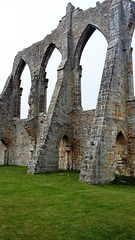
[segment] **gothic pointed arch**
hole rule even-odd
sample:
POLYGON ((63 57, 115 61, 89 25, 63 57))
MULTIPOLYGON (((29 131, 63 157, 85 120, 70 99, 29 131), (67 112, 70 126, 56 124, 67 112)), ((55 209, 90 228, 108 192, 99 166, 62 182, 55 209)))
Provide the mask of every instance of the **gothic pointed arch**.
POLYGON ((107 49, 107 42, 105 36, 101 30, 96 26, 94 26, 90 24, 88 24, 78 41, 75 53, 74 60, 74 65, 78 75, 76 74, 75 79, 76 77, 75 94, 74 96, 75 100, 75 107, 77 108, 81 108, 84 110, 95 109, 96 107, 101 80, 102 78, 103 68, 104 66, 107 49), (90 100, 90 96, 92 96, 91 98, 90 100), (94 52, 93 50, 94 47, 94 52))
MULTIPOLYGON (((21 110, 21 98, 23 90, 23 88, 21 86, 21 77, 25 67, 26 67, 27 64, 29 71, 30 71, 29 65, 26 62, 23 58, 21 58, 16 69, 14 77, 13 86, 13 107, 14 105, 13 110, 13 117, 14 117, 20 118, 21 110)), ((30 79, 31 77, 31 71, 30 73, 30 79)))
POLYGON ((66 135, 64 135, 60 142, 59 149, 59 156, 58 169, 62 169, 69 170, 73 169, 73 165, 72 152, 72 147, 71 142, 68 136, 66 135))
POLYGON ((17 88, 15 89, 19 88, 20 84, 20 78, 23 71, 26 65, 26 62, 22 59, 24 58, 21 58, 16 69, 14 77, 14 88, 17 88))
POLYGON ((125 137, 123 133, 121 132, 123 131, 119 131, 116 137, 116 141, 115 158, 115 174, 126 175, 128 175, 129 162, 128 159, 128 151, 127 142, 125 137))
POLYGON ((75 52, 75 61, 76 65, 79 65, 80 60, 82 52, 86 44, 90 37, 94 32, 96 29, 96 28, 89 24, 85 29, 80 38, 77 44, 77 46, 75 52))
MULTIPOLYGON (((57 66, 55 70, 53 65, 51 68, 51 72, 55 74, 56 76, 57 70, 61 60, 59 60, 61 56, 61 54, 59 50, 54 43, 51 43, 47 48, 47 49, 44 54, 41 64, 39 76, 39 105, 38 110, 39 108, 39 113, 43 112, 47 112, 48 104, 49 106, 47 99, 48 101, 48 97, 47 90, 49 84, 53 85, 52 89, 54 89, 54 84, 55 86, 56 78, 55 81, 50 81, 53 79, 48 79, 47 69, 50 58, 51 59, 54 52, 55 51, 57 50, 57 54, 58 52, 59 56, 55 57, 55 61, 57 64, 57 66)), ((48 94, 52 95, 52 92, 48 94)), ((49 100, 51 97, 52 96, 49 96, 49 100)))
POLYGON ((96 29, 99 30, 104 36, 106 40, 105 34, 98 28, 98 27, 91 24, 88 24, 84 30, 81 36, 80 37, 76 47, 74 58, 74 61, 76 66, 79 65, 82 53, 85 46, 89 39, 95 31, 96 29))
POLYGON ((54 45, 56 44, 51 43, 48 47, 43 57, 43 59, 41 65, 42 68, 46 68, 47 64, 52 53, 56 46, 54 45))

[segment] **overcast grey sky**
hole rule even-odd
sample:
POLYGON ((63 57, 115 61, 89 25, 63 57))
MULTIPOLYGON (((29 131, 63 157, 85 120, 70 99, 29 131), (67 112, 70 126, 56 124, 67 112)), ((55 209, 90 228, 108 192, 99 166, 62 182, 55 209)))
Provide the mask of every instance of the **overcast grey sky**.
MULTIPOLYGON (((65 15, 67 5, 70 0, 16 0, 0 0, 0 32, 1 30, 0 47, 0 92, 1 92, 6 81, 11 72, 14 58, 18 51, 20 51, 41 40, 54 29, 56 28, 58 24, 60 19, 65 15)), ((82 55, 81 62, 83 66, 82 90, 83 94, 83 105, 84 109, 90 109, 95 107, 95 100, 92 104, 92 99, 97 98, 98 91, 94 93, 95 84, 97 89, 99 89, 101 78, 101 74, 103 67, 107 44, 105 39, 99 31, 96 31, 87 43, 82 55), (98 45, 95 41, 99 42, 100 39, 100 45, 98 50, 98 45), (95 72, 97 76, 97 80, 96 81, 95 72)), ((84 10, 90 7, 95 7, 97 1, 93 0, 71 0, 71 2, 76 8, 79 7, 84 10)), ((49 70, 49 65, 55 64, 55 58, 60 59, 56 50, 56 53, 52 54, 52 60, 50 59, 48 66, 48 72, 49 70)), ((27 66, 22 75, 21 80, 26 71, 26 76, 28 76, 28 71, 27 66)), ((48 78, 51 79, 52 77, 48 74, 48 78)))

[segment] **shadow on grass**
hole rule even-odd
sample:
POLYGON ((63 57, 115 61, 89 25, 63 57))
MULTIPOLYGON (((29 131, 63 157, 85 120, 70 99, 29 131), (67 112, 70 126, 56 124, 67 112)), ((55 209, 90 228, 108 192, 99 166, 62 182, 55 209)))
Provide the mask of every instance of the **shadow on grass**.
POLYGON ((131 177, 125 176, 116 175, 116 177, 111 183, 111 184, 116 185, 123 185, 132 186, 130 185, 134 186, 133 185, 135 186, 135 177, 131 177))

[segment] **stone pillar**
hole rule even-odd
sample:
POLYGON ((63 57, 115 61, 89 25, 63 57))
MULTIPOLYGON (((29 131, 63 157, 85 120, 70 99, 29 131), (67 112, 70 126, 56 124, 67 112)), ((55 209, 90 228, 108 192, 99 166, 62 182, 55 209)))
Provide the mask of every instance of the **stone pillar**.
POLYGON ((30 118, 34 117, 38 115, 38 111, 39 103, 38 92, 39 78, 39 74, 38 69, 37 71, 33 73, 32 84, 31 91, 30 89, 29 99, 28 103, 30 107, 29 106, 29 110, 28 117, 30 118))
MULTIPOLYGON (((127 72, 127 79, 128 89, 128 93, 127 91, 128 98, 132 98, 134 95, 134 89, 133 74, 133 70, 132 55, 133 50, 131 47, 127 55, 128 60, 127 58, 127 69, 128 67, 127 72)), ((131 44, 131 41, 130 42, 131 44)))
POLYGON ((21 118, 20 117, 20 113, 21 103, 21 99, 23 88, 19 88, 19 89, 16 90, 16 88, 13 92, 13 117, 21 118))
POLYGON ((75 84, 74 87, 75 91, 74 89, 74 109, 78 109, 82 108, 81 99, 81 83, 82 71, 82 67, 81 65, 77 68, 79 69, 75 69, 74 84, 75 84))

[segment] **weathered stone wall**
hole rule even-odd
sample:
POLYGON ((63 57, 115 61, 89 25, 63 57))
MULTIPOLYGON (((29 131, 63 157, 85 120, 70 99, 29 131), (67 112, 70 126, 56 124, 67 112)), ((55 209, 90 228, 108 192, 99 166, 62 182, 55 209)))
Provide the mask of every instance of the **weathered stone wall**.
POLYGON ((135 176, 135 99, 132 99, 127 101, 127 111, 128 127, 128 150, 130 165, 131 165, 130 172, 131 175, 135 176))
POLYGON ((32 174, 37 173, 58 170, 59 164, 59 155, 64 156, 67 162, 64 166, 80 170, 80 180, 89 183, 96 184, 109 182, 115 178, 116 166, 118 153, 124 151, 124 159, 127 159, 128 169, 128 175, 135 175, 134 162, 135 162, 134 147, 135 128, 134 117, 134 100, 130 101, 134 96, 133 88, 132 55, 131 43, 135 25, 135 2, 131 0, 105 0, 101 5, 98 1, 95 8, 90 8, 84 11, 80 9, 75 9, 71 3, 67 4, 66 14, 59 23, 58 27, 54 30, 41 41, 18 53, 15 58, 11 75, 8 79, 0 97, 0 136, 1 141, 0 148, 0 164, 8 164, 28 165, 28 173, 32 174), (80 61, 83 50, 87 42, 96 29, 100 31, 106 38, 108 45, 100 89, 98 97, 96 109, 91 111, 83 111, 81 104, 81 80, 82 70, 80 65, 80 61), (46 67, 55 47, 60 51, 62 59, 57 72, 57 80, 48 111, 46 113, 46 100, 48 80, 46 77, 46 67), (31 74, 31 86, 29 98, 29 112, 28 119, 20 120, 20 111, 21 95, 23 90, 20 86, 21 82, 21 75, 27 63, 31 74), (60 144, 62 140, 66 137, 70 146, 65 146, 60 144), (122 135, 123 140, 117 137, 122 135), (62 150, 61 154, 59 150, 60 145, 62 150))
POLYGON ((90 136, 91 129, 93 122, 95 112, 94 110, 84 111, 81 109, 73 112, 73 121, 74 131, 73 148, 73 162, 76 169, 79 170, 82 164, 83 165, 84 163, 84 154, 86 145, 88 140, 90 136))
POLYGON ((31 143, 29 136, 24 127, 25 127, 25 121, 21 120, 15 121, 9 121, 9 122, 4 124, 2 131, 1 142, 1 150, 0 163, 3 164, 4 164, 4 160, 6 165, 16 165, 27 166, 29 161, 31 157, 31 152, 32 148, 31 143), (5 159, 6 156, 7 159, 5 159), (5 153, 3 152, 6 151, 5 153))

